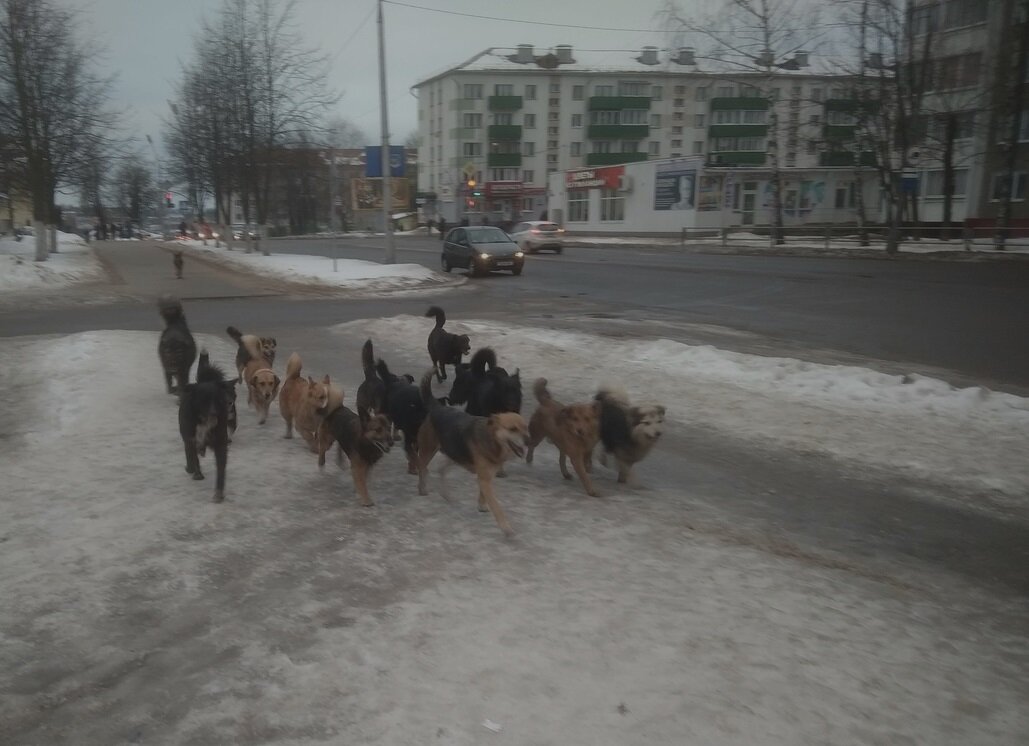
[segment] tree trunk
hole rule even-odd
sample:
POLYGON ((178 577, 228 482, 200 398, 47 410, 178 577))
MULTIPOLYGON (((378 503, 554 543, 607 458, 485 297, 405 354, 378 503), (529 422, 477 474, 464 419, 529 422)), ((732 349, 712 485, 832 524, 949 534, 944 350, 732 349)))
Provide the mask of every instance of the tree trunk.
POLYGON ((957 117, 953 112, 946 116, 944 135, 944 145, 942 161, 943 169, 943 214, 942 218, 943 226, 940 236, 943 240, 951 240, 952 209, 955 183, 954 153, 957 123, 957 117))
POLYGON ((47 233, 45 229, 45 223, 41 220, 36 219, 33 223, 35 238, 35 261, 46 261, 48 257, 49 252, 48 248, 47 233))
MULTIPOLYGON (((1029 2, 1023 2, 1023 21, 1021 25, 1006 29, 1005 37, 1014 32, 1019 36, 1017 60, 1011 81, 1010 57, 1002 53, 998 57, 998 68, 995 79, 1006 88, 1004 102, 997 113, 1007 113, 1010 118, 1003 169, 1001 173, 1001 192, 995 232, 995 245, 998 250, 1004 250, 1008 236, 1014 187, 1013 181, 1016 172, 1019 147, 1020 120, 1022 115, 1027 64, 1029 60, 1029 21, 1025 20, 1029 11, 1029 2)), ((1015 16, 1013 0, 1006 0, 1003 18, 1014 20, 1015 16)))
POLYGON ((866 211, 863 190, 863 175, 860 169, 855 172, 855 182, 856 218, 860 245, 866 247, 869 245, 869 240, 866 211))

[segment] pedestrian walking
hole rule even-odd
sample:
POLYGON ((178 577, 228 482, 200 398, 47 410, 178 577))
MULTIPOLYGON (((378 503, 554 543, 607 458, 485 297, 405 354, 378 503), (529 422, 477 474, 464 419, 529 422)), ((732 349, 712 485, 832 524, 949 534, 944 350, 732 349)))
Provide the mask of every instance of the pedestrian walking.
POLYGON ((438 223, 440 238, 441 242, 443 240, 446 230, 446 222, 444 218, 440 216, 438 223))
POLYGON ((176 275, 176 279, 183 279, 184 258, 182 250, 175 250, 173 253, 173 263, 176 275))

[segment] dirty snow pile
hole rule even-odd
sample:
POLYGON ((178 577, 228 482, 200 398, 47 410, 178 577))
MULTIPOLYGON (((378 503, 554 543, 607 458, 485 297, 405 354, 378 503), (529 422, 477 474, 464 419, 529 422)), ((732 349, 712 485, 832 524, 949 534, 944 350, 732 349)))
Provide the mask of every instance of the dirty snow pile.
MULTIPOLYGON (((762 539, 706 519, 683 484, 661 485, 643 469, 644 486, 625 488, 597 466, 598 500, 560 479, 553 447, 542 447, 535 464, 512 463, 496 490, 517 534, 508 541, 475 506, 475 481, 454 472, 449 503, 440 497, 434 472, 428 497, 419 496, 397 447, 371 473, 374 508, 358 508, 349 475, 332 464, 322 473, 299 441, 285 441, 276 415, 262 428, 240 398, 240 425, 229 453, 226 503, 213 504, 213 458, 203 460, 208 480, 194 483, 185 473, 174 398, 165 394, 156 352, 158 332, 111 332, 0 340, 0 404, 3 408, 4 519, 0 525, 0 670, 0 742, 87 746, 121 743, 356 744, 477 743, 618 745, 633 743, 755 744, 1020 743, 1028 729, 1023 612, 1008 599, 962 584, 960 593, 932 582, 887 582, 805 555, 766 551, 762 539)), ((679 423, 738 407, 740 419, 768 428, 767 413, 749 411, 781 372, 790 403, 805 390, 823 390, 807 417, 834 397, 813 374, 785 361, 764 372, 709 351, 679 350, 680 375, 671 362, 633 383, 634 393, 665 399, 679 423), (697 382, 692 353, 736 379, 717 389, 712 370, 697 382)), ((479 324, 451 326, 497 342, 502 360, 519 359, 526 374, 550 374, 556 394, 584 392, 598 374, 619 374, 655 349, 599 346, 596 340, 531 329, 504 330, 479 324)), ((365 323, 360 333, 400 335, 414 319, 365 323)), ((231 361, 235 349, 224 339, 200 336, 215 361, 231 361)), ((949 403, 942 391, 931 398, 954 417, 973 403, 949 403)), ((873 380, 845 386, 870 405, 873 380)), ((353 393, 361 372, 353 369, 342 385, 353 393)), ((892 404, 926 411, 896 395, 892 404)))
POLYGON ((205 247, 202 241, 189 240, 176 243, 208 259, 230 267, 235 267, 263 276, 299 284, 371 291, 417 289, 450 286, 462 283, 466 278, 450 278, 417 264, 388 264, 352 259, 336 259, 315 255, 279 254, 265 256, 258 252, 248 254, 240 250, 232 251, 215 247, 212 241, 205 247))
MULTIPOLYGON (((1029 458, 1024 457, 1029 435, 1029 399, 976 387, 958 390, 943 381, 927 377, 890 375, 855 366, 817 364, 805 361, 732 352, 705 345, 690 345, 665 339, 632 341, 509 323, 447 321, 448 331, 469 334, 474 348, 487 343, 496 349, 502 366, 521 369, 523 381, 546 376, 556 397, 588 399, 600 384, 614 383, 627 390, 633 399, 664 403, 671 422, 690 427, 712 427, 729 435, 799 451, 827 453, 847 463, 895 469, 916 478, 984 493, 992 500, 1029 508, 1029 458)), ((433 322, 410 315, 348 323, 333 328, 340 332, 362 333, 404 349, 419 349, 433 322)))
POLYGON ((58 232, 58 252, 49 254, 45 262, 35 262, 35 237, 25 235, 19 242, 12 237, 0 237, 0 291, 7 292, 42 289, 51 290, 80 283, 100 281, 106 277, 103 268, 86 241, 79 235, 58 232))

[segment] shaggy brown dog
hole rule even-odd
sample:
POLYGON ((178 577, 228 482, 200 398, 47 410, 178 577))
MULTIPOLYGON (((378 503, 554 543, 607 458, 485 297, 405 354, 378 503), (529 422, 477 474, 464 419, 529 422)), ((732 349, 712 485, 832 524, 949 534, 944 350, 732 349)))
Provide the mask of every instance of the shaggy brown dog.
POLYGON ((266 367, 271 368, 275 360, 277 344, 275 338, 244 334, 234 326, 229 326, 226 333, 237 342, 238 348, 236 358, 236 367, 239 374, 239 381, 244 381, 244 369, 247 363, 252 360, 263 360, 266 367))
POLYGON ((475 416, 453 407, 441 405, 431 393, 431 380, 435 371, 429 371, 422 377, 420 389, 427 415, 419 430, 417 456, 420 495, 427 495, 426 483, 427 467, 438 449, 450 459, 440 470, 441 492, 445 499, 449 499, 445 482, 445 470, 455 463, 476 475, 479 486, 479 511, 491 511, 497 523, 506 536, 513 533, 505 515, 493 492, 493 480, 505 461, 513 457, 521 458, 529 439, 527 424, 518 413, 501 413, 485 417, 475 416))
MULTIPOLYGON (((594 398, 600 405, 600 436, 606 454, 614 456, 617 466, 619 483, 626 483, 630 477, 632 466, 645 458, 661 435, 666 409, 660 405, 630 406, 626 393, 611 389, 601 389, 594 398)), ((602 453, 601 463, 606 465, 606 459, 602 453)))
POLYGON ((432 306, 426 311, 425 316, 435 318, 435 325, 427 340, 427 346, 437 380, 442 381, 447 378, 445 366, 449 364, 460 366, 463 355, 470 353, 470 341, 468 335, 451 334, 443 328, 446 321, 445 312, 439 306, 432 306))
POLYGON ((244 367, 243 376, 248 388, 248 403, 254 407, 259 415, 259 424, 265 424, 271 404, 279 390, 280 378, 261 360, 249 360, 244 367))
POLYGON ((559 450, 559 467, 564 478, 570 480, 572 476, 567 469, 566 459, 571 461, 573 467, 588 496, 598 496, 589 475, 591 454, 600 439, 599 425, 601 405, 599 401, 563 405, 550 395, 545 377, 535 380, 534 392, 539 404, 529 423, 529 443, 526 459, 526 463, 532 463, 534 450, 544 438, 548 438, 559 450))
POLYGON ((387 417, 369 409, 362 418, 346 407, 340 406, 325 417, 321 427, 331 435, 328 441, 320 439, 319 448, 319 467, 324 467, 325 454, 334 441, 338 444, 340 462, 344 453, 349 460, 354 487, 360 499, 360 504, 367 507, 375 505, 369 495, 367 484, 371 469, 393 445, 392 426, 387 417))
POLYGON ((287 361, 286 372, 279 394, 279 402, 280 412, 286 423, 286 429, 285 438, 293 438, 294 419, 303 399, 306 395, 309 383, 301 377, 302 361, 299 355, 294 351, 287 361))

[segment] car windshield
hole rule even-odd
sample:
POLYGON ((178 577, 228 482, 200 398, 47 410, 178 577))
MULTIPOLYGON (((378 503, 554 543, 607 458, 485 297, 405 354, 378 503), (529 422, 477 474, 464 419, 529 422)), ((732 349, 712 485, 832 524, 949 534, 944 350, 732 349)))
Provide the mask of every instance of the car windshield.
POLYGON ((498 243, 507 242, 510 240, 506 233, 495 227, 485 227, 480 227, 466 228, 469 238, 472 242, 479 243, 498 243))
POLYGON ((552 231, 557 230, 558 226, 553 223, 541 223, 537 226, 539 230, 548 231, 552 231))

